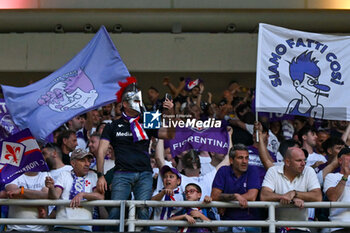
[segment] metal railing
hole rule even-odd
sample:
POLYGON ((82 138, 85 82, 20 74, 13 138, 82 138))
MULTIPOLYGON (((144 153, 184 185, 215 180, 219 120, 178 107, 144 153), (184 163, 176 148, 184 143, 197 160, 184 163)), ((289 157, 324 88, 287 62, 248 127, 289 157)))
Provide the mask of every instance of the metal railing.
MULTIPOLYGON (((0 218, 0 224, 35 225, 83 225, 114 226, 119 225, 120 231, 124 231, 124 227, 127 226, 129 232, 134 232, 137 226, 183 226, 206 227, 231 227, 233 226, 268 227, 270 232, 275 232, 277 227, 287 226, 292 227, 315 227, 320 228, 343 227, 350 227, 350 222, 310 221, 276 221, 275 208, 298 208, 292 205, 282 205, 277 202, 248 202, 248 207, 261 208, 268 208, 268 220, 262 220, 246 221, 238 220, 204 221, 190 225, 187 221, 175 220, 142 220, 136 219, 136 208, 141 207, 204 207, 233 208, 240 208, 239 204, 235 201, 231 202, 213 202, 206 204, 202 202, 186 201, 122 201, 98 200, 96 201, 82 201, 81 206, 97 206, 120 207, 120 220, 100 219, 87 220, 59 219, 29 219, 7 218, 0 218), (128 218, 126 218, 126 208, 129 208, 128 214, 128 218)), ((0 199, 0 205, 38 206, 69 206, 70 200, 46 200, 40 199, 34 200, 12 199, 0 199)), ((305 204, 305 208, 350 208, 350 203, 346 202, 309 202, 305 204)))

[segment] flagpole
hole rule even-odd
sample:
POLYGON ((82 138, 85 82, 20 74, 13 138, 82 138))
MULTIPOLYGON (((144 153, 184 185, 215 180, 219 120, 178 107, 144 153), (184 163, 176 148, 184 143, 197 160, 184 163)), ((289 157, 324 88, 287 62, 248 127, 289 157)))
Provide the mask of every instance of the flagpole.
MULTIPOLYGON (((257 128, 256 131, 256 142, 259 142, 259 136, 257 128)), ((258 113, 256 110, 256 117, 255 115, 256 119, 256 122, 258 122, 258 113)))

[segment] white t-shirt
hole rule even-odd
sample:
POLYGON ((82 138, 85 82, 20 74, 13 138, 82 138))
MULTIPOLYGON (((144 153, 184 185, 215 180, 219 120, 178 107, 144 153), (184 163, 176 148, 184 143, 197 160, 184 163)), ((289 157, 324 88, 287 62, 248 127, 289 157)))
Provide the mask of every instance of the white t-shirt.
MULTIPOLYGON (((105 175, 110 169, 114 168, 115 164, 115 160, 109 159, 105 159, 104 162, 104 167, 103 169, 105 175)), ((97 170, 97 165, 95 160, 95 165, 92 166, 92 169, 97 170)))
MULTIPOLYGON (((62 206, 58 206, 57 209, 56 219, 92 219, 92 207, 85 207, 73 208, 62 206)), ((70 171, 63 171, 60 175, 55 183, 55 187, 59 187, 63 190, 60 199, 65 200, 69 200, 70 192, 73 185, 73 177, 70 171)), ((85 183, 84 192, 93 192, 93 190, 96 186, 97 182, 97 174, 91 171, 85 176, 85 183)), ((73 229, 78 229, 92 231, 92 226, 64 226, 60 225, 54 227, 61 227, 73 229)))
POLYGON ((211 194, 212 188, 212 184, 215 177, 217 171, 216 170, 212 170, 212 171, 204 175, 200 175, 199 177, 190 177, 183 175, 181 175, 182 180, 181 181, 181 189, 183 193, 185 190, 186 185, 190 183, 194 183, 200 186, 202 190, 202 195, 200 200, 203 201, 205 196, 210 196, 211 194))
POLYGON ((87 143, 83 137, 82 138, 83 134, 83 128, 79 129, 76 133, 77 137, 77 142, 78 144, 76 148, 75 149, 81 148, 82 149, 86 150, 87 148, 87 143))
MULTIPOLYGON (((73 169, 71 165, 66 165, 60 168, 56 169, 54 169, 49 171, 49 176, 51 176, 54 180, 56 182, 60 174, 64 171, 69 171, 69 172, 73 169)), ((48 214, 50 215, 53 210, 54 210, 55 206, 48 206, 48 214)))
POLYGON ((323 155, 313 152, 313 153, 308 155, 306 163, 306 166, 310 166, 314 165, 317 161, 327 162, 327 159, 323 155))
POLYGON ((323 170, 321 170, 316 173, 317 175, 317 177, 321 186, 323 186, 324 181, 323 176, 323 170))
POLYGON ((64 171, 69 171, 69 172, 73 169, 71 165, 66 165, 60 168, 56 169, 54 169, 49 171, 49 174, 54 180, 56 182, 60 174, 64 171))
POLYGON ((284 165, 284 159, 281 153, 279 152, 277 152, 276 157, 276 163, 275 161, 274 165, 278 165, 279 166, 284 165))
MULTIPOLYGON (((330 214, 329 218, 331 221, 350 222, 350 208, 331 208, 330 210, 330 214)), ((329 188, 336 187, 339 182, 340 182, 343 175, 344 174, 338 173, 330 173, 325 177, 324 186, 324 193, 326 193, 329 188)), ((350 180, 348 180, 345 185, 344 190, 342 194, 337 201, 340 202, 350 202, 350 180)), ((334 231, 343 228, 332 228, 331 231, 334 231)))
MULTIPOLYGON (((45 186, 45 179, 48 174, 47 172, 40 172, 35 176, 29 176, 24 174, 19 177, 9 184, 14 184, 18 186, 18 187, 22 186, 26 189, 41 191, 45 186)), ((10 218, 33 219, 38 219, 38 208, 29 206, 9 206, 9 210, 8 217, 10 218)), ((12 230, 21 231, 48 231, 48 226, 44 225, 7 225, 7 231, 14 231, 12 230)))
POLYGON ((216 168, 212 165, 211 164, 211 157, 207 157, 199 156, 200 160, 201 168, 201 174, 205 175, 206 174, 212 171, 212 170, 216 170, 216 168))
MULTIPOLYGON (((297 176, 292 182, 284 175, 283 170, 283 166, 274 166, 269 168, 265 176, 265 178, 262 184, 263 187, 268 187, 277 194, 284 194, 292 190, 303 192, 307 192, 320 187, 315 171, 310 167, 305 167, 301 175, 297 176)), ((300 209, 298 208, 276 208, 276 215, 278 220, 285 220, 304 221, 308 221, 308 212, 307 208, 300 209)), ((297 228, 303 230, 309 230, 306 228, 297 228)))

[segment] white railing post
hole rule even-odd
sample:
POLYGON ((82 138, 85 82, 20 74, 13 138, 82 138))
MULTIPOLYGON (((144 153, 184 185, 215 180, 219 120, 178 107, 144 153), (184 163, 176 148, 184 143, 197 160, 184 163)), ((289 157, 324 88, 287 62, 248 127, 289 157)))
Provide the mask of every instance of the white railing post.
POLYGON ((129 201, 130 205, 129 203, 129 211, 128 228, 128 232, 134 232, 135 230, 136 208, 135 204, 132 203, 132 205, 129 201))
POLYGON ((125 220, 125 209, 126 201, 124 200, 122 200, 120 204, 120 217, 119 232, 124 232, 125 220))
POLYGON ((271 233, 275 233, 275 225, 276 221, 275 218, 275 207, 274 203, 270 203, 268 209, 268 213, 269 217, 268 222, 269 220, 269 232, 271 233))

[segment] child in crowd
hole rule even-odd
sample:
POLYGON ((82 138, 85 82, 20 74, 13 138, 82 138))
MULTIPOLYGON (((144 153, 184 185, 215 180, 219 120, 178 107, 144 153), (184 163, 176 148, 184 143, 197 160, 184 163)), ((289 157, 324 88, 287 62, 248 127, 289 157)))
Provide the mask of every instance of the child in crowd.
MULTIPOLYGON (((200 221, 210 221, 211 219, 215 219, 215 217, 213 213, 208 210, 210 209, 204 208, 192 208, 188 207, 180 211, 170 218, 170 220, 185 220, 189 222, 191 224, 193 224, 200 221)), ((185 190, 185 196, 187 201, 199 201, 202 195, 202 191, 200 186, 194 183, 190 183, 186 185, 185 190)), ((211 232, 211 228, 201 227, 179 227, 178 232, 211 232)), ((205 196, 204 201, 205 203, 209 203, 212 201, 211 197, 207 196, 205 196)))
MULTIPOLYGON (((164 188, 157 193, 155 192, 151 200, 160 201, 183 201, 183 197, 180 191, 181 177, 180 173, 174 168, 167 166, 163 166, 160 171, 161 176, 163 181, 164 188)), ((181 210, 183 207, 158 207, 154 208, 153 219, 156 220, 166 220, 170 218, 173 214, 181 210)), ((176 227, 160 226, 151 226, 150 229, 151 231, 172 232, 176 231, 176 227)))

